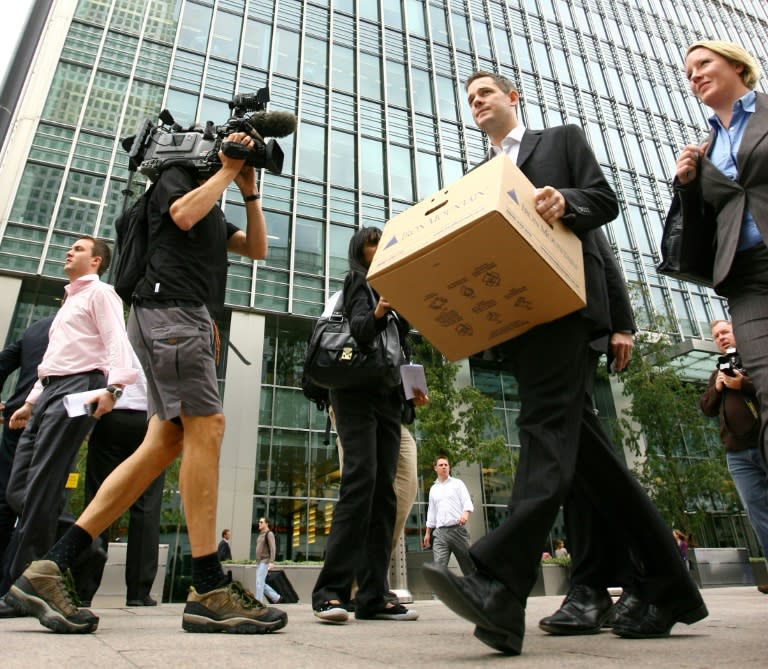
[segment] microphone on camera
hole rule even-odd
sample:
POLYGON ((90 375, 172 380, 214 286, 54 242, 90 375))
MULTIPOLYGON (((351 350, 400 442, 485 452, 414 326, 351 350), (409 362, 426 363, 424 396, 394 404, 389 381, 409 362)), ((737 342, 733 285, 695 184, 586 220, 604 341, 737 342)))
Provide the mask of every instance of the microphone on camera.
POLYGON ((248 116, 247 119, 258 134, 264 137, 284 137, 295 132, 297 124, 297 120, 294 114, 286 112, 271 112, 257 111, 248 116))

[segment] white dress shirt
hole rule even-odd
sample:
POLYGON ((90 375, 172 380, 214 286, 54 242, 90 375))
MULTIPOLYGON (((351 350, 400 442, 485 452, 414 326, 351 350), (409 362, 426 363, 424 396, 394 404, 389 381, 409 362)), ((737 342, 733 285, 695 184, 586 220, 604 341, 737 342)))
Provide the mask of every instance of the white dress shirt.
POLYGON ((430 489, 428 511, 426 524, 427 528, 437 528, 456 525, 465 511, 474 512, 474 507, 465 484, 460 480, 449 476, 443 483, 437 479, 430 489))
POLYGON ((500 146, 491 145, 488 150, 488 158, 490 159, 503 152, 507 154, 513 163, 517 164, 517 159, 519 154, 520 144, 526 129, 524 125, 518 125, 510 131, 510 132, 502 141, 500 146))

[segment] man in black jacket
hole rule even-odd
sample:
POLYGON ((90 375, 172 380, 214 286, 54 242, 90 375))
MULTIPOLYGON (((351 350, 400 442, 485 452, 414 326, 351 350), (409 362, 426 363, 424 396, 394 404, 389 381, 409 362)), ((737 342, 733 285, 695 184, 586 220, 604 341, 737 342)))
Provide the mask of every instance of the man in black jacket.
MULTIPOLYGON (((8 424, 9 417, 23 405, 26 398, 37 379, 37 368, 41 361, 48 345, 48 333, 54 316, 48 316, 35 322, 27 328, 19 340, 7 346, 0 354, 0 389, 15 370, 19 368, 19 374, 13 394, 4 404, 3 414, 4 422, 0 447, 0 565, 4 564, 5 555, 18 514, 7 502, 6 493, 17 445, 23 429, 11 429, 8 424)), ((0 618, 18 614, 0 598, 0 618)))
POLYGON ((8 419, 22 404, 37 379, 37 368, 42 359, 48 344, 48 332, 54 316, 49 316, 35 322, 27 328, 20 339, 6 347, 0 354, 0 389, 7 379, 15 370, 19 369, 18 379, 12 396, 4 403, 3 410, 4 425, 0 450, 0 557, 5 550, 16 519, 16 513, 6 504, 5 493, 17 444, 23 429, 9 429, 8 419))
MULTIPOLYGON (((580 127, 569 125, 538 131, 527 130, 519 124, 516 109, 519 95, 510 81, 493 73, 477 72, 465 84, 474 121, 490 137, 492 154, 507 153, 535 187, 535 209, 546 222, 562 221, 582 240, 587 306, 580 311, 536 327, 498 346, 500 362, 516 376, 521 404, 518 421, 521 449, 507 519, 469 549, 478 571, 467 577, 457 577, 443 567, 425 564, 424 571, 429 584, 445 604, 476 625, 475 636, 493 648, 509 654, 521 653, 525 602, 537 578, 541 550, 559 508, 565 502, 576 478, 591 501, 603 509, 612 525, 626 527, 630 549, 643 563, 644 573, 635 574, 637 601, 615 624, 613 630, 617 635, 640 638, 666 636, 676 622, 692 623, 708 615, 698 590, 680 561, 671 533, 650 500, 616 455, 593 410, 587 390, 594 368, 589 342, 612 331, 605 271, 594 232, 618 215, 618 204, 580 127)), ((603 534, 592 540, 613 543, 614 538, 603 534)))

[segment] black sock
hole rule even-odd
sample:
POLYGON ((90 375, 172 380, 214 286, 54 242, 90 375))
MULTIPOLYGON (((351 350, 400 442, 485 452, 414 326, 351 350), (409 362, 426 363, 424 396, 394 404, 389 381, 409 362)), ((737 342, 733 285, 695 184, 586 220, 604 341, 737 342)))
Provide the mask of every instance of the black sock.
POLYGON ((43 559, 51 560, 57 564, 62 573, 71 566, 84 551, 90 547, 93 542, 93 537, 78 525, 74 524, 48 552, 43 559))
POLYGON ((223 571, 220 561, 216 552, 200 557, 192 557, 192 582, 195 589, 200 594, 205 593, 223 586, 227 582, 227 578, 223 571))

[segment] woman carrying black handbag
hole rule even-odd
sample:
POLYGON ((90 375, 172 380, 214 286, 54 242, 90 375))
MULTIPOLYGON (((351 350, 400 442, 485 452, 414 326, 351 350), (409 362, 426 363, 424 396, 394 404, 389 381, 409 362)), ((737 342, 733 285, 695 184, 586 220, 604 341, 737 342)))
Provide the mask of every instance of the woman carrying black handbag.
MULTIPOLYGON (((415 620, 419 614, 385 600, 386 584, 396 509, 396 497, 393 485, 398 460, 401 428, 401 386, 384 383, 371 383, 365 386, 330 390, 330 399, 336 418, 338 434, 344 446, 344 463, 338 500, 326 549, 325 561, 312 595, 314 615, 324 622, 342 623, 347 621, 352 584, 357 579, 355 617, 359 619, 415 620)), ((371 227, 359 230, 349 242, 349 270, 343 286, 344 307, 352 333, 360 346, 373 345, 389 319, 396 318, 402 346, 409 328, 408 323, 395 314, 388 302, 373 292, 377 304, 371 303, 371 290, 366 281, 367 272, 381 236, 380 229, 371 227)))

